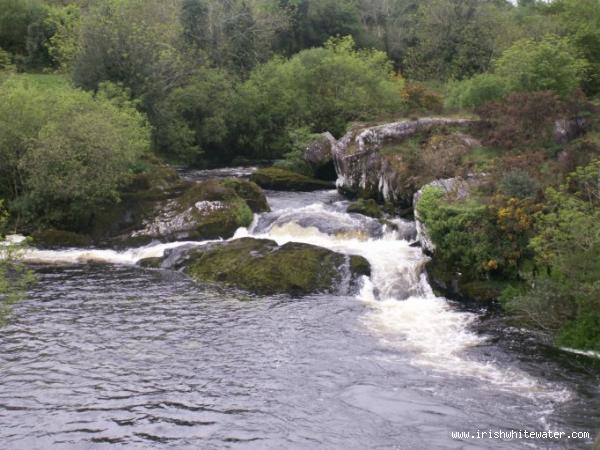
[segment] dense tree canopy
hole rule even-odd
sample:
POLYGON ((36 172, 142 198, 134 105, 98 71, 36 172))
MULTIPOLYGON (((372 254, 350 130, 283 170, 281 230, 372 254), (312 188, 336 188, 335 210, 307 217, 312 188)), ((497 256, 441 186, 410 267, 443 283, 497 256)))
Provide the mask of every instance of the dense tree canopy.
POLYGON ((50 87, 38 85, 35 80, 12 77, 0 84, 0 91, 3 101, 0 107, 0 157, 2 169, 0 191, 3 197, 10 200, 9 209, 26 221, 36 218, 54 226, 72 227, 83 226, 99 205, 119 199, 118 189, 149 145, 148 129, 144 118, 121 97, 112 97, 101 91, 96 96, 61 83, 50 87))

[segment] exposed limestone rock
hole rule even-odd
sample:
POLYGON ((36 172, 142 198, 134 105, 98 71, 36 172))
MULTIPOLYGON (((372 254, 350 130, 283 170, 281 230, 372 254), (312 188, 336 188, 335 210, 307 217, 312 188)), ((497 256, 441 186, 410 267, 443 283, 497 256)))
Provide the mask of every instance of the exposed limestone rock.
POLYGON ((573 119, 560 119, 555 122, 554 133, 554 138, 556 143, 562 145, 566 144, 570 142, 580 136, 585 130, 585 119, 581 118, 575 118, 573 119))
MULTIPOLYGON (((406 207, 410 205, 412 198, 413 192, 406 192, 405 185, 405 180, 398 176, 398 166, 403 163, 397 156, 388 154, 382 150, 387 146, 398 144, 422 132, 430 132, 438 127, 450 126, 455 127, 467 127, 475 122, 469 119, 439 118, 422 118, 415 120, 408 120, 371 127, 354 129, 337 141, 333 148, 333 156, 338 178, 337 185, 339 190, 348 195, 379 199, 406 207)), ((475 140, 468 145, 475 145, 475 140)))
MULTIPOLYGON (((151 219, 145 221, 142 228, 129 235, 133 238, 147 237, 164 241, 183 240, 201 240, 231 237, 239 227, 247 226, 251 223, 253 216, 252 211, 245 200, 239 196, 233 186, 226 180, 210 180, 193 185, 180 196, 176 198, 156 205, 151 219)), ((236 186, 242 182, 235 180, 236 186)))
POLYGON ((336 144, 336 140, 332 134, 327 132, 321 134, 305 148, 303 155, 304 161, 309 164, 317 178, 326 179, 335 179, 335 169, 333 163, 333 148, 336 144))

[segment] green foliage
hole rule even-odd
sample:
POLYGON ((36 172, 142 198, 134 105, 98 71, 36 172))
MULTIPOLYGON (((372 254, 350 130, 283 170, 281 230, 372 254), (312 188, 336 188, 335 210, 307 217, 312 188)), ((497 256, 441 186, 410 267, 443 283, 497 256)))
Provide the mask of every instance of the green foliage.
POLYGON ((152 108, 152 117, 155 128, 155 148, 160 152, 182 162, 193 163, 200 163, 202 158, 215 162, 221 162, 233 156, 224 144, 227 140, 230 126, 228 122, 235 94, 233 83, 227 73, 218 69, 200 68, 182 86, 174 88, 163 98, 158 100, 152 108))
POLYGON ((497 3, 489 1, 469 0, 427 0, 418 2, 419 7, 415 18, 414 45, 408 48, 404 63, 410 76, 417 79, 433 79, 445 81, 449 79, 462 79, 487 70, 490 66, 493 58, 498 55, 501 49, 498 41, 503 38, 505 30, 503 19, 504 15, 503 8, 497 3))
POLYGON ((304 151, 311 141, 315 139, 320 135, 312 134, 308 128, 304 127, 289 132, 290 151, 283 156, 283 159, 277 161, 272 165, 275 167, 280 168, 313 178, 315 174, 312 168, 304 159, 304 151))
POLYGON ((45 45, 54 65, 63 71, 69 70, 80 49, 79 44, 79 37, 81 18, 80 8, 74 4, 69 4, 62 7, 52 7, 48 9, 48 14, 45 20, 45 25, 52 30, 52 34, 47 40, 45 45))
POLYGON ((13 67, 12 63, 12 59, 10 53, 0 48, 0 71, 5 71, 9 70, 13 67))
POLYGON ((471 108, 475 108, 489 102, 500 100, 508 91, 506 81, 497 75, 486 73, 477 75, 469 79, 458 82, 453 82, 449 84, 449 91, 446 100, 447 106, 460 109, 471 108))
POLYGON ((452 203, 447 200, 445 192, 440 189, 429 187, 424 190, 417 206, 419 216, 427 228, 428 233, 433 242, 440 257, 447 261, 451 261, 457 271, 468 273, 475 278, 485 274, 489 268, 496 268, 487 263, 496 260, 492 238, 492 217, 485 205, 472 202, 457 201, 452 203))
POLYGON ((551 90, 563 96, 571 94, 580 84, 583 80, 588 66, 586 60, 582 58, 577 50, 568 39, 547 34, 542 40, 525 39, 515 42, 511 47, 504 51, 501 57, 497 60, 495 73, 506 80, 508 87, 511 91, 540 91, 551 90))
POLYGON ((528 258, 527 245, 532 224, 531 205, 514 199, 498 198, 495 204, 488 205, 480 203, 473 199, 452 199, 453 193, 447 193, 437 188, 429 187, 424 190, 417 206, 418 215, 426 226, 429 235, 436 248, 437 256, 455 270, 474 280, 485 278, 492 274, 496 275, 501 274, 508 279, 515 278, 522 262, 528 258))
POLYGON ((600 91, 600 2, 597 0, 556 0, 551 6, 563 28, 565 33, 570 37, 573 44, 586 59, 589 64, 586 78, 584 79, 583 86, 586 92, 591 95, 597 95, 600 91))
POLYGON ((355 41, 359 42, 363 40, 363 29, 360 22, 359 11, 355 2, 344 0, 322 0, 318 1, 304 0, 284 0, 280 2, 291 16, 290 26, 282 30, 278 35, 275 44, 277 48, 284 51, 287 55, 291 55, 304 49, 322 46, 330 37, 343 36, 352 36, 355 41))
POLYGON ((376 51, 356 50, 351 37, 328 41, 325 47, 302 51, 290 59, 276 58, 264 65, 257 67, 252 73, 248 81, 241 86, 239 99, 236 108, 239 140, 238 144, 241 149, 251 149, 262 157, 279 157, 292 149, 289 132, 300 127, 307 127, 313 132, 329 131, 338 135, 343 134, 349 121, 371 119, 380 115, 398 112, 402 109, 401 91, 403 80, 394 76, 391 64, 383 52, 376 51))
POLYGON ((571 178, 571 186, 563 186, 560 190, 548 189, 546 209, 537 215, 536 235, 530 243, 541 271, 532 279, 531 288, 522 295, 515 296, 507 301, 507 309, 554 334, 560 344, 585 349, 600 350, 600 336, 597 329, 600 307, 600 284, 597 277, 600 271, 600 186, 598 182, 600 171, 600 162, 595 162, 573 174, 571 178))
POLYGON ((535 198, 538 196, 540 189, 540 185, 538 181, 530 176, 527 172, 520 170, 513 170, 505 175, 501 180, 498 187, 499 191, 504 195, 508 197, 522 199, 531 198, 535 198))
POLYGON ((34 223, 43 223, 65 229, 85 226, 97 207, 107 202, 119 201, 118 188, 127 178, 130 168, 149 146, 148 129, 144 118, 134 109, 117 100, 110 100, 102 94, 95 98, 91 94, 65 86, 54 86, 51 90, 36 84, 29 79, 15 76, 0 84, 0 90, 4 101, 0 107, 0 159, 2 163, 1 184, 2 195, 11 199, 10 210, 21 218, 34 223))
POLYGON ((0 0, 0 47, 12 53, 26 54, 26 39, 28 32, 28 27, 44 16, 45 10, 42 0, 0 0))

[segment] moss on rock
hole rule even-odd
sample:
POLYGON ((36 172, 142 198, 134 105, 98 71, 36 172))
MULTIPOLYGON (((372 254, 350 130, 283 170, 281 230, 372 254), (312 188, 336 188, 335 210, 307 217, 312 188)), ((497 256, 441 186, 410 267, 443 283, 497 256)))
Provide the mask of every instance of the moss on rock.
POLYGON ((269 212, 270 210, 266 197, 260 187, 256 183, 242 179, 231 178, 223 180, 224 185, 234 190, 238 196, 242 198, 247 203, 251 210, 255 213, 269 212))
POLYGON ((375 218, 379 219, 384 215, 380 207, 375 200, 371 199, 360 199, 357 201, 352 203, 347 209, 347 213, 356 213, 375 218))
POLYGON ((157 269, 158 267, 159 269, 162 263, 163 259, 164 258, 158 257, 148 257, 150 258, 145 258, 141 260, 137 263, 140 267, 157 269))
POLYGON ((287 294, 298 296, 324 292, 336 292, 342 280, 344 271, 348 269, 354 286, 360 276, 370 273, 370 265, 364 258, 357 256, 351 258, 324 248, 302 243, 288 243, 279 247, 276 242, 262 239, 244 238, 224 243, 219 243, 191 249, 181 258, 173 264, 174 268, 182 269, 196 281, 220 283, 262 295, 279 294, 287 294))
POLYGON ((315 179, 284 169, 274 167, 258 169, 251 177, 251 181, 263 188, 267 189, 289 191, 313 191, 317 190, 330 189, 334 187, 333 183, 315 179))

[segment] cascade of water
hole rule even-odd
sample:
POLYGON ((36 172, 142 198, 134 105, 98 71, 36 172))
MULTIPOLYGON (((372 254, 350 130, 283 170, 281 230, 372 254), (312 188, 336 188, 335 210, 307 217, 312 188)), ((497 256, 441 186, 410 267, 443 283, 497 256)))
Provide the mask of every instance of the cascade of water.
MULTIPOLYGON (((456 310, 444 299, 434 295, 423 272, 427 258, 419 248, 412 246, 410 240, 414 235, 414 224, 397 218, 394 229, 380 224, 377 220, 345 212, 345 204, 332 191, 317 198, 311 193, 276 194, 277 198, 269 198, 274 211, 256 217, 251 227, 239 229, 233 238, 248 237, 272 239, 281 245, 288 242, 301 242, 319 246, 349 255, 364 256, 372 266, 372 277, 366 280, 358 298, 369 306, 369 312, 364 319, 365 325, 375 333, 384 345, 401 348, 413 353, 412 362, 424 367, 462 376, 470 376, 485 380, 500 388, 531 396, 549 395, 556 399, 567 399, 570 393, 564 391, 558 392, 515 369, 501 368, 493 362, 481 362, 469 359, 464 353, 470 348, 485 343, 485 338, 471 331, 469 326, 478 318, 475 314, 456 310)), ((188 245, 204 245, 210 241, 200 242, 186 242, 160 243, 122 251, 90 249, 43 250, 31 249, 23 257, 30 262, 67 264, 93 262, 121 264, 134 264, 145 258, 162 256, 166 250, 188 245)))

